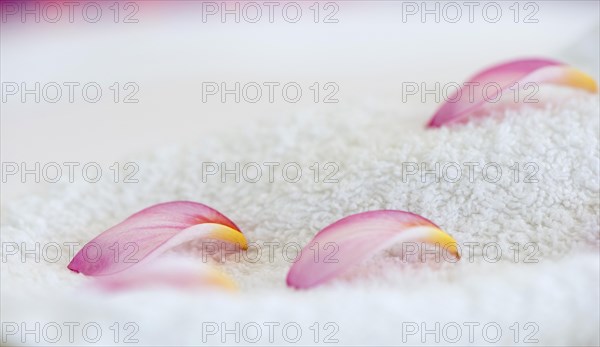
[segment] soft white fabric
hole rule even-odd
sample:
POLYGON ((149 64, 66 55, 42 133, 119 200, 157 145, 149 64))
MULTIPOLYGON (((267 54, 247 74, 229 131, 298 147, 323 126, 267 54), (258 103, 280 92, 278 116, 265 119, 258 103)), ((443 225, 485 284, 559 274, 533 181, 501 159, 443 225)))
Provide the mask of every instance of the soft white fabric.
MULTIPOLYGON (((374 209, 399 209, 421 214, 455 237, 458 242, 497 243, 503 251, 503 259, 493 264, 476 252, 471 262, 465 256, 458 264, 403 264, 396 248, 386 251, 335 281, 309 291, 295 291, 285 287, 285 276, 290 264, 277 249, 272 263, 264 253, 258 263, 232 259, 216 265, 237 281, 241 289, 238 294, 160 289, 109 294, 89 288, 91 279, 68 271, 67 247, 58 263, 21 261, 17 254, 2 262, 2 322, 99 322, 104 332, 100 344, 113 344, 112 323, 136 322, 140 329, 135 335, 141 345, 220 345, 220 333, 202 341, 202 322, 227 322, 229 328, 254 322, 264 327, 259 345, 285 345, 281 330, 275 329, 275 343, 269 344, 265 322, 299 323, 303 337, 296 345, 314 344, 313 322, 320 322, 321 342, 333 328, 323 329, 324 323, 333 322, 340 328, 334 335, 341 345, 420 345, 421 333, 403 337, 403 325, 424 323, 428 330, 454 322, 463 327, 463 335, 456 345, 470 344, 464 322, 477 322, 473 345, 486 344, 480 326, 495 321, 502 329, 502 337, 494 345, 514 344, 513 323, 520 322, 520 344, 533 328, 522 328, 529 321, 540 327, 533 336, 542 345, 595 345, 599 343, 599 223, 600 193, 599 98, 580 92, 556 91, 539 96, 543 102, 498 110, 490 117, 451 128, 425 130, 424 113, 400 116, 394 107, 375 100, 341 108, 330 114, 299 113, 292 124, 260 125, 241 134, 199 140, 197 145, 161 149, 150 155, 129 159, 140 164, 139 184, 114 184, 109 176, 97 184, 80 183, 56 186, 48 196, 33 196, 4 204, 2 212, 2 242, 49 243, 84 242, 133 213, 152 204, 172 200, 194 200, 218 209, 238 224, 251 242, 296 242, 303 245, 322 228, 346 215, 374 209), (202 183, 202 162, 226 162, 231 169, 234 162, 298 162, 304 171, 299 183, 287 183, 277 170, 273 184, 265 176, 257 183, 222 181, 214 175, 202 183), (458 183, 425 181, 417 173, 402 183, 401 162, 434 163, 497 162, 504 171, 499 183, 488 183, 481 177, 481 166, 475 169, 474 183, 463 177, 458 183), (338 183, 314 183, 310 164, 339 163, 338 183), (536 183, 515 183, 509 166, 517 162, 539 164, 536 183), (510 248, 513 242, 537 244, 536 263, 524 263, 525 249, 515 264, 510 248)), ((178 247, 165 257, 179 256, 187 261, 201 261, 198 243, 178 247)), ((9 336, 9 344, 19 344, 21 334, 9 336)), ((454 333, 449 333, 438 342, 447 346, 454 333)), ((426 344, 436 344, 434 334, 424 336, 426 344)), ((85 344, 80 331, 75 332, 76 344, 85 344)), ((235 344, 235 338, 230 334, 225 342, 235 344)), ((240 343, 252 344, 242 336, 240 343)))

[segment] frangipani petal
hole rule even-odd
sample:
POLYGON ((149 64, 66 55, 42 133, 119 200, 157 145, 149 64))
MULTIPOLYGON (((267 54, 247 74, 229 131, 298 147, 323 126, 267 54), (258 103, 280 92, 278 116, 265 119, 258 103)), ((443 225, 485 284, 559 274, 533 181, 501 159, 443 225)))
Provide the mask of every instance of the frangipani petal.
POLYGON ((330 225, 319 232, 302 250, 301 254, 289 271, 287 277, 288 286, 299 288, 309 288, 323 283, 343 273, 354 265, 397 242, 414 242, 436 244, 448 251, 458 259, 460 258, 456 245, 456 241, 432 222, 418 215, 408 212, 393 210, 381 210, 361 213, 346 217, 330 225), (322 255, 327 252, 327 256, 322 255))
POLYGON ((156 287, 165 287, 177 289, 208 289, 215 288, 236 291, 238 288, 237 284, 226 274, 208 265, 189 260, 165 257, 157 261, 148 262, 129 271, 123 271, 115 274, 104 276, 98 276, 96 284, 102 289, 110 291, 116 291, 138 289, 146 289, 156 287))
POLYGON ((438 127, 451 123, 465 121, 472 112, 476 111, 489 102, 496 102, 503 92, 509 89, 524 88, 527 83, 545 84, 543 83, 563 85, 578 88, 594 93, 598 91, 598 87, 593 78, 581 71, 558 62, 544 59, 528 59, 512 61, 492 67, 472 77, 447 99, 434 115, 428 124, 428 127, 438 127))
POLYGON ((237 226, 229 219, 217 211, 205 205, 199 203, 186 201, 177 201, 154 205, 131 216, 119 224, 105 231, 88 243, 77 253, 68 266, 70 270, 92 276, 107 275, 117 273, 160 254, 169 249, 193 239, 212 239, 235 244, 242 249, 247 249, 247 241, 237 226))

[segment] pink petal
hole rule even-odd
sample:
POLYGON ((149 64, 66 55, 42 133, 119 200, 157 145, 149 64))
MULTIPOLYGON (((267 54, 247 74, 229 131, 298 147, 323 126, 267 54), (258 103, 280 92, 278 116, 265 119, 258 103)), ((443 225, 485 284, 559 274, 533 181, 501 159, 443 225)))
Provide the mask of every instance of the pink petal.
POLYGON ((70 270, 93 276, 114 274, 160 254, 169 249, 193 239, 213 239, 236 244, 242 249, 247 249, 247 241, 237 226, 229 219, 217 211, 203 204, 186 201, 176 201, 154 205, 136 213, 117 225, 105 231, 88 243, 77 253, 68 266, 70 270))
POLYGON ((152 261, 129 271, 124 271, 111 275, 97 277, 95 284, 99 285, 99 288, 111 291, 116 291, 136 289, 147 289, 153 287, 166 287, 180 289, 203 289, 216 288, 230 290, 237 290, 237 285, 230 277, 208 265, 195 262, 186 261, 186 259, 170 259, 161 258, 161 261, 152 261))
MULTIPOLYGON (((527 83, 533 83, 540 84, 544 83, 565 85, 583 89, 595 93, 598 89, 596 82, 587 74, 559 62, 542 59, 529 59, 527 60, 518 60, 494 66, 476 75, 463 84, 438 110, 429 122, 427 127, 438 127, 450 123, 465 121, 468 116, 482 107, 489 102, 493 102, 497 96, 501 96, 509 88, 524 88, 527 83), (500 91, 495 87, 500 86, 500 91)), ((510 91, 512 96, 514 91, 510 91)))
POLYGON ((299 288, 309 288, 323 283, 343 273, 354 265, 397 242, 418 242, 434 244, 438 244, 456 257, 460 258, 453 238, 444 232, 432 222, 418 215, 408 212, 392 210, 382 210, 360 213, 346 217, 332 224, 320 231, 302 251, 300 256, 288 272, 287 279, 288 286, 299 288))

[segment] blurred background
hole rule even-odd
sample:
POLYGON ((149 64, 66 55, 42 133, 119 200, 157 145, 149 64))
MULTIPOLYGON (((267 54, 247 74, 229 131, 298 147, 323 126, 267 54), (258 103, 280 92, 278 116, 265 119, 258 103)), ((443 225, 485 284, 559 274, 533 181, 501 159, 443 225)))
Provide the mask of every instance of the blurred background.
MULTIPOLYGON (((262 2, 143 1, 131 2, 75 2, 71 10, 62 2, 3 2, 0 52, 2 89, 1 120, 1 162, 25 163, 31 167, 37 162, 98 162, 105 168, 115 161, 150 149, 243 130, 249 124, 281 119, 308 107, 326 115, 337 104, 322 102, 329 93, 338 103, 348 104, 373 97, 397 103, 408 112, 422 114, 424 124, 438 105, 434 102, 421 103, 417 98, 402 103, 402 82, 431 83, 461 82, 481 68, 509 59, 525 57, 545 57, 562 60, 598 77, 598 29, 599 3, 595 1, 476 2, 472 9, 461 2, 427 2, 426 8, 419 2, 371 1, 312 1, 278 2, 272 7, 262 2), (296 104, 281 99, 281 89, 276 89, 273 103, 264 94, 258 102, 234 102, 232 95, 224 104, 216 94, 203 102, 203 83, 223 83, 232 88, 237 83, 299 83, 304 94, 296 104), (94 88, 86 91, 93 96, 98 88, 102 94, 95 103, 82 97, 82 87, 90 83, 94 88), (63 95, 57 102, 47 102, 54 97, 57 83, 63 95), (39 91, 23 95, 23 86, 35 90, 35 83, 40 83, 39 91), (320 92, 315 103, 312 87, 316 81, 320 92), (69 100, 68 82, 74 86, 73 101, 69 100)), ((2 183, 2 201, 48 188, 49 183, 30 180, 23 184, 15 175, 2 183)))

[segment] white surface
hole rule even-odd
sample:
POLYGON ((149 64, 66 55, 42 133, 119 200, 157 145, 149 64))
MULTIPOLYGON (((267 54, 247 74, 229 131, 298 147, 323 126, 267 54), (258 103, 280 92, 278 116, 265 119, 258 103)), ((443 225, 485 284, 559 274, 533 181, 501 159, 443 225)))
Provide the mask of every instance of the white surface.
MULTIPOLYGON (((504 333, 497 345, 513 344, 510 325, 535 322, 540 345, 599 345, 599 305, 599 97, 565 90, 542 90, 539 104, 521 106, 507 115, 453 129, 425 131, 422 126, 437 107, 436 103, 400 102, 401 81, 460 82, 483 66, 521 56, 546 56, 593 68, 598 59, 570 48, 585 34, 598 31, 598 2, 540 2, 539 24, 429 25, 400 23, 394 2, 341 3, 340 23, 327 27, 303 22, 298 25, 203 25, 194 14, 160 17, 143 8, 139 26, 49 26, 44 30, 21 31, 18 26, 1 28, 1 81, 136 81, 140 86, 140 104, 33 104, 7 103, 1 105, 1 153, 3 162, 99 161, 106 171, 111 162, 136 161, 140 168, 138 184, 114 184, 107 175, 100 183, 22 184, 13 180, 2 186, 2 242, 76 242, 82 244, 139 209, 161 201, 187 199, 206 203, 227 215, 241 227, 251 242, 307 242, 318 230, 341 217, 362 211, 387 208, 409 210, 432 219, 460 242, 497 242, 507 254, 499 263, 485 262, 479 254, 472 263, 403 266, 393 250, 354 270, 351 274, 314 291, 299 292, 286 289, 284 279, 290 264, 278 253, 273 264, 265 256, 257 264, 233 261, 217 265, 240 283, 240 294, 157 290, 109 295, 92 289, 91 279, 68 272, 67 248, 58 262, 21 261, 18 254, 1 263, 2 321, 100 323, 104 333, 100 344, 112 344, 112 323, 136 322, 139 345, 218 345, 221 335, 202 341, 201 323, 297 322, 304 332, 300 345, 313 344, 309 327, 314 323, 336 322, 339 345, 402 345, 402 323, 499 323, 504 333), (201 103, 200 84, 205 80, 278 81, 335 81, 340 85, 339 104, 285 103, 235 104, 201 103), (506 174, 500 182, 422 183, 417 175, 402 184, 398 165, 403 162, 499 162, 507 174, 513 162, 536 162, 540 165, 539 184, 513 183, 506 174), (272 183, 202 182, 201 161, 229 162, 238 161, 299 161, 307 174, 297 185, 279 179, 272 183), (340 184, 312 183, 308 166, 315 162, 339 162, 340 184), (507 250, 512 242, 537 244, 538 264, 513 263, 507 250)), ((174 252, 194 262, 202 259, 193 243, 174 252)), ((420 344, 420 334, 407 338, 410 345, 420 344)), ((474 345, 485 344, 480 333, 475 336, 474 345)), ((75 344, 85 344, 79 333, 75 344)), ((284 343, 279 333, 275 345, 284 343)))
MULTIPOLYGON (((194 145, 169 149, 136 160, 145 170, 140 184, 113 184, 109 180, 92 186, 84 184, 60 187, 44 199, 32 197, 5 205, 2 216, 3 241, 26 242, 30 249, 34 242, 76 242, 80 245, 137 210, 158 202, 183 199, 208 203, 235 221, 251 242, 305 243, 320 229, 346 215, 373 209, 401 209, 418 213, 436 222, 459 242, 497 243, 503 251, 502 261, 486 262, 479 251, 456 264, 406 266, 393 250, 354 270, 347 276, 313 291, 299 292, 285 288, 284 277, 290 265, 278 247, 271 262, 265 253, 257 263, 230 258, 218 266, 240 283, 240 294, 234 295, 170 290, 136 291, 110 295, 93 290, 92 279, 67 271, 67 248, 57 263, 22 261, 14 254, 2 266, 2 314, 5 321, 48 322, 99 322, 105 331, 113 322, 136 322, 140 328, 136 336, 142 345, 202 345, 202 322, 239 323, 296 322, 306 332, 299 344, 313 344, 308 328, 314 323, 336 322, 340 330, 335 336, 342 345, 401 345, 401 322, 413 322, 431 327, 436 324, 498 323, 504 332, 498 345, 513 344, 509 328, 514 322, 538 324, 539 330, 533 336, 542 345, 598 345, 600 260, 599 255, 599 105, 598 96, 564 90, 539 96, 543 102, 509 111, 505 119, 497 117, 453 129, 424 130, 417 115, 398 123, 396 105, 383 107, 383 101, 341 109, 326 119, 319 113, 303 113, 273 129, 250 128, 245 135, 231 134, 217 140, 203 140, 194 145), (340 164, 339 184, 314 183, 309 174, 293 185, 276 176, 274 183, 221 182, 218 178, 202 183, 202 161, 224 161, 231 163, 240 160, 298 162, 305 168, 313 162, 336 162, 340 164), (433 162, 497 162, 505 173, 497 184, 484 181, 480 169, 475 169, 475 182, 463 179, 456 183, 423 181, 417 174, 403 184, 399 167, 404 161, 433 162), (509 167, 515 162, 539 164, 538 183, 514 183, 509 167), (525 250, 516 264, 510 249, 512 243, 535 243, 537 263, 524 263, 525 250)), ((175 252, 200 262, 199 245, 191 244, 175 252)), ((421 334, 406 338, 411 345, 420 344, 421 334)), ((220 344, 221 335, 208 337, 208 344, 220 344)), ((481 332, 474 339, 476 345, 485 344, 481 332)), ((106 333, 101 344, 111 344, 112 335, 106 333)), ((470 341, 465 333, 459 344, 470 341)), ((275 345, 285 343, 280 334, 275 345)), ((233 335, 224 340, 233 344, 233 335)), ((434 343, 432 335, 424 341, 434 343)))

